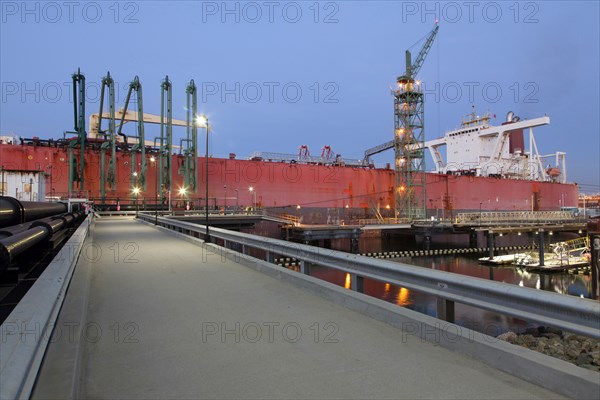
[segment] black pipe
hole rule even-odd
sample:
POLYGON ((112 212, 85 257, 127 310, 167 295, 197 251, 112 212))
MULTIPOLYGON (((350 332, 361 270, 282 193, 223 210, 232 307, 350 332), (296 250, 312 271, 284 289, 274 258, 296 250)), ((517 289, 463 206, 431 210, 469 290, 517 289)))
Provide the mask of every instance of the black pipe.
POLYGON ((67 205, 63 203, 39 202, 20 201, 12 197, 6 196, 0 196, 0 228, 7 227, 59 214, 65 213, 67 210, 67 205))
POLYGON ((9 237, 8 238, 0 239, 0 270, 4 269, 11 264, 12 260, 13 259, 35 245, 46 240, 51 236, 51 232, 47 227, 41 226, 37 226, 9 237))
POLYGON ((11 226, 19 224, 23 222, 23 209, 21 203, 16 199, 12 197, 6 196, 0 196, 0 228, 11 226))
POLYGON ((21 202, 23 209, 23 215, 24 219, 23 222, 28 222, 54 215, 65 213, 67 210, 67 205, 63 203, 37 202, 26 202, 21 202))
POLYGON ((67 224, 65 220, 61 218, 48 217, 34 221, 29 228, 33 228, 38 226, 42 226, 47 228, 53 234, 64 228, 67 224))
POLYGON ((4 228, 0 228, 0 239, 12 236, 16 234, 24 231, 30 228, 31 224, 27 223, 23 223, 25 224, 20 224, 11 226, 4 228))

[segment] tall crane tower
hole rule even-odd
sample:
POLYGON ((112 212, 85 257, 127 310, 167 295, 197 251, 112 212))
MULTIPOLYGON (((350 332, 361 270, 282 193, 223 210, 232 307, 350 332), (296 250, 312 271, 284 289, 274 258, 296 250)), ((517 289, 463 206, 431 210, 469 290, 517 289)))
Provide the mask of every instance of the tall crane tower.
POLYGON ((426 206, 426 193, 424 147, 425 129, 424 106, 424 95, 419 81, 415 79, 433 43, 439 28, 437 21, 434 27, 427 37, 414 63, 412 63, 410 50, 406 50, 406 72, 397 78, 397 88, 391 92, 394 97, 394 136, 393 145, 395 153, 395 203, 396 215, 412 219, 425 218, 426 206))

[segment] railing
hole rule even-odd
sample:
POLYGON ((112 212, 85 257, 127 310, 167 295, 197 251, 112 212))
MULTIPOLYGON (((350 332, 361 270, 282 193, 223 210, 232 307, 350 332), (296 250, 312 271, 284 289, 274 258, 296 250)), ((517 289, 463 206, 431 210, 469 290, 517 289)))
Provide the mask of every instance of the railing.
POLYGON ((357 224, 363 226, 368 225, 382 225, 405 224, 410 224, 412 220, 409 218, 385 218, 381 219, 359 219, 357 224))
POLYGON ((480 223, 485 224, 519 223, 536 224, 543 224, 567 222, 576 222, 578 221, 570 211, 536 211, 532 212, 524 211, 519 211, 515 212, 484 212, 458 213, 456 219, 456 224, 476 225, 480 223))
MULTIPOLYGON (((276 255, 300 259, 300 272, 310 274, 311 265, 325 266, 351 274, 351 289, 363 293, 363 282, 366 278, 388 283, 431 295, 437 298, 437 317, 453 323, 455 302, 537 323, 562 329, 594 338, 600 339, 600 302, 492 281, 400 263, 382 260, 311 246, 211 227, 209 240, 217 243, 231 250, 240 251, 246 258, 250 248, 263 250, 266 261, 273 263, 276 255)), ((157 224, 166 228, 199 238, 204 237, 206 230, 205 226, 158 217, 157 224)), ((150 223, 156 223, 153 215, 140 213, 139 218, 150 223)))

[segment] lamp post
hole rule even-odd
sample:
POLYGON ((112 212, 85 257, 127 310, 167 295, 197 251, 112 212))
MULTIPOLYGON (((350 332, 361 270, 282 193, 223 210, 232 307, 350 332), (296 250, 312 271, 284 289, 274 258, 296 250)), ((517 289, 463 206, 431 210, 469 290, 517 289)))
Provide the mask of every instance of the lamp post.
POLYGON ((224 214, 226 214, 227 210, 227 185, 224 185, 224 214))
MULTIPOLYGON (((159 197, 158 193, 159 189, 159 179, 158 181, 159 175, 158 170, 159 169, 155 168, 156 177, 155 184, 156 182, 155 189, 155 225, 159 224, 158 223, 158 205, 159 197)), ((150 158, 151 163, 156 167, 156 159, 153 155, 150 158)))
POLYGON ((138 216, 138 210, 139 212, 138 205, 138 197, 140 190, 140 188, 138 187, 134 187, 133 190, 133 194, 135 195, 136 213, 136 219, 138 216))
POLYGON ((238 189, 235 189, 236 197, 236 213, 239 212, 239 196, 238 189))
POLYGON ((254 194, 253 208, 255 209, 257 208, 256 199, 256 193, 255 189, 251 186, 250 188, 249 186, 249 191, 254 194))
POLYGON ((187 197, 187 191, 186 187, 182 187, 179 189, 179 193, 180 197, 184 202, 184 208, 186 212, 188 208, 187 205, 188 204, 187 197))
POLYGON ((479 224, 480 228, 482 224, 482 204, 484 203, 480 202, 480 213, 479 224))
POLYGON ((208 149, 209 141, 208 143, 209 135, 209 123, 208 119, 205 115, 201 115, 197 117, 197 121, 198 125, 205 127, 206 131, 206 141, 205 164, 205 224, 206 228, 205 241, 206 242, 210 241, 209 222, 208 205, 208 169, 208 149))

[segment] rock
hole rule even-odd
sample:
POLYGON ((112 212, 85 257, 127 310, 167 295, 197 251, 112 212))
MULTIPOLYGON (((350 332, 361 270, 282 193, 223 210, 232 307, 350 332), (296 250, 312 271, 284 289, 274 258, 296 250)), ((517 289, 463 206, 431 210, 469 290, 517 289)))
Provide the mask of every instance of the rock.
POLYGON ((525 331, 525 333, 526 335, 539 336, 539 328, 535 327, 536 328, 527 328, 525 331))
POLYGON ((509 331, 497 336, 498 339, 506 341, 513 344, 515 343, 518 337, 516 333, 511 331, 509 331))
POLYGON ((530 334, 525 334, 527 335, 523 335, 519 336, 520 341, 521 343, 520 344, 526 347, 530 347, 537 342, 534 336, 530 334))
POLYGON ((539 341, 534 349, 539 352, 544 353, 544 351, 547 347, 546 343, 543 341, 539 341))
POLYGON ((584 352, 590 352, 592 349, 592 342, 589 340, 583 340, 585 341, 581 342, 581 350, 584 352))
POLYGON ((589 364, 585 364, 583 365, 579 365, 579 367, 591 370, 597 372, 599 372, 600 371, 600 367, 589 364))
POLYGON ((580 354, 580 351, 577 349, 571 346, 570 346, 566 349, 565 353, 568 358, 573 359, 577 359, 580 354))
POLYGON ((556 335, 561 336, 563 335, 563 331, 559 329, 549 327, 546 331, 549 333, 555 334, 556 335))
POLYGON ((575 362, 578 366, 589 365, 593 360, 592 356, 588 354, 582 353, 576 358, 575 362))

